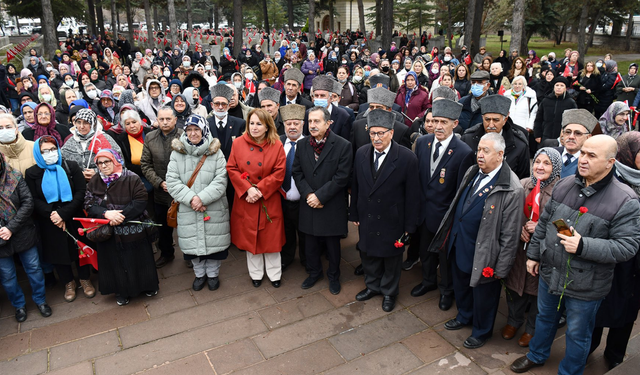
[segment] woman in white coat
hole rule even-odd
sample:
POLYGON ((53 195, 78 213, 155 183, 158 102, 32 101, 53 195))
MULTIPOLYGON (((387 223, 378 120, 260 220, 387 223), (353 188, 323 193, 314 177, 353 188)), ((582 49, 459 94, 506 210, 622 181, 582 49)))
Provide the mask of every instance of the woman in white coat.
POLYGON ((515 125, 519 126, 523 129, 528 132, 529 136, 530 153, 531 157, 537 152, 537 143, 533 137, 533 133, 534 123, 538 109, 538 105, 536 92, 527 86, 527 82, 525 76, 515 76, 512 82, 512 88, 506 91, 503 95, 511 99, 511 104, 509 116, 515 125))
POLYGON ((220 284, 218 276, 222 259, 227 259, 230 240, 229 210, 226 195, 227 177, 225 157, 220 151, 220 140, 211 136, 207 121, 200 115, 190 115, 185 122, 185 131, 179 138, 172 141, 173 152, 170 157, 166 179, 169 194, 180 203, 177 219, 177 230, 180 249, 184 254, 184 259, 192 262, 195 275, 193 290, 198 291, 207 283, 210 290, 217 290, 220 284), (204 162, 190 189, 187 184, 198 164, 205 154, 204 162))

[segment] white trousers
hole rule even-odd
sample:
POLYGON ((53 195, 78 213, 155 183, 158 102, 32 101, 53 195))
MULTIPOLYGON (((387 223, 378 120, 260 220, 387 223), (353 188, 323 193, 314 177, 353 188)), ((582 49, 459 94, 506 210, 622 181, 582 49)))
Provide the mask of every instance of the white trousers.
POLYGON ((255 255, 246 250, 248 270, 252 280, 262 280, 264 275, 265 270, 270 281, 280 281, 282 272, 281 267, 281 257, 280 252, 259 254, 255 255))
POLYGON ((196 277, 204 277, 205 275, 210 278, 218 277, 221 264, 221 260, 216 260, 210 259, 200 260, 199 257, 191 260, 193 267, 194 272, 196 277))

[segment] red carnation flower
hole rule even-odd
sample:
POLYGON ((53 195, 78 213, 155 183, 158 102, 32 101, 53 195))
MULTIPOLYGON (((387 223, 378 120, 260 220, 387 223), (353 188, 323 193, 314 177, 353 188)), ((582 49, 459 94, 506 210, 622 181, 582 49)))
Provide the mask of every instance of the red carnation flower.
POLYGON ((245 172, 241 174, 241 179, 248 179, 249 177, 249 176, 248 172, 245 172))
POLYGON ((483 276, 488 278, 493 277, 494 273, 494 270, 490 267, 485 267, 482 272, 482 274, 483 276))
POLYGON ((394 244, 394 245, 396 248, 400 248, 404 246, 404 243, 401 242, 397 240, 396 241, 394 244))
POLYGON ((579 210, 580 214, 584 214, 588 212, 588 208, 587 208, 583 206, 579 208, 579 210))

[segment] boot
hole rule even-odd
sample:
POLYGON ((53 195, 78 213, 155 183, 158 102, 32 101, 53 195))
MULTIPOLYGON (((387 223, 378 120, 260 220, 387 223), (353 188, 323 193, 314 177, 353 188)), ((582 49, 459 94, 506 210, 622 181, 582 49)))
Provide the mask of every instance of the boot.
POLYGON ((65 286, 65 290, 64 297, 65 301, 70 302, 74 301, 76 298, 76 284, 75 280, 72 280, 72 281, 66 284, 65 286))
POLYGON ((80 282, 81 286, 82 286, 85 297, 89 298, 93 298, 95 295, 96 291, 92 284, 90 280, 82 280, 81 278, 80 282))

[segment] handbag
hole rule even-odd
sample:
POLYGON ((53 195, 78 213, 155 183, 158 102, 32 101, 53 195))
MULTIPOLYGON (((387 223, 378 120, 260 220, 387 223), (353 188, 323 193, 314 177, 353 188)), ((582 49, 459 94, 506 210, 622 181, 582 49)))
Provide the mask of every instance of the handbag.
POLYGON ((108 240, 112 236, 113 232, 113 227, 109 224, 104 224, 94 230, 86 232, 85 236, 89 240, 95 242, 103 242, 108 240))
MULTIPOLYGON (((180 202, 173 200, 167 212, 167 225, 173 228, 177 228, 177 216, 180 202)), ((187 183, 187 187, 190 188, 194 183, 198 173, 203 165, 208 155, 205 153, 202 157, 199 162, 187 183)))

